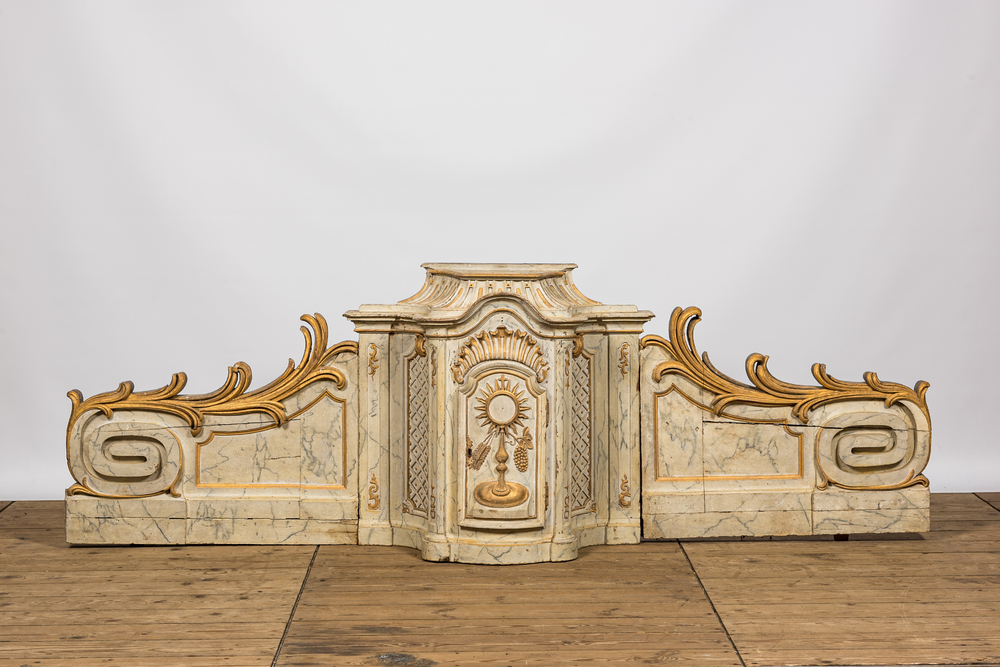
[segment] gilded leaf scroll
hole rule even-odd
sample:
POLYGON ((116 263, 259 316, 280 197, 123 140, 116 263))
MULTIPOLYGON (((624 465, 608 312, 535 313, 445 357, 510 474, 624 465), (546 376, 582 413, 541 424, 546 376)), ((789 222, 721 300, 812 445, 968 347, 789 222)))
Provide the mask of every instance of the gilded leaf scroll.
POLYGON ((730 405, 739 404, 769 407, 792 407, 792 413, 804 423, 808 421, 808 412, 826 404, 850 400, 882 400, 887 408, 902 400, 909 401, 918 406, 930 422, 925 396, 930 383, 918 381, 912 389, 900 384, 881 381, 874 372, 865 372, 863 382, 851 382, 839 380, 829 375, 824 364, 817 363, 812 366, 812 373, 821 386, 806 386, 784 382, 771 375, 767 368, 768 357, 758 353, 750 355, 746 362, 746 372, 753 386, 736 381, 717 370, 711 363, 707 354, 698 355, 693 336, 695 326, 701 318, 701 310, 695 307, 684 309, 678 307, 673 311, 670 321, 670 341, 650 334, 641 340, 642 348, 652 345, 664 348, 673 359, 658 364, 652 371, 653 381, 659 381, 666 373, 677 373, 715 395, 709 408, 719 415, 730 405))
POLYGON ((251 368, 244 362, 238 362, 230 367, 226 381, 220 388, 207 394, 185 395, 180 394, 187 382, 187 375, 182 372, 174 374, 169 384, 159 389, 135 393, 132 381, 123 381, 115 391, 95 395, 85 400, 79 390, 73 390, 68 393, 72 406, 67 436, 71 434, 73 425, 87 410, 98 409, 109 419, 116 410, 146 411, 176 415, 188 424, 194 437, 202 432, 205 415, 238 415, 260 413, 268 415, 279 425, 287 423, 288 417, 282 401, 307 386, 319 381, 333 381, 340 390, 346 385, 347 379, 340 370, 324 366, 332 357, 345 352, 357 353, 357 343, 349 340, 327 348, 328 328, 324 317, 303 315, 301 319, 309 325, 300 327, 305 339, 305 350, 298 367, 291 358, 283 374, 267 385, 251 392, 246 392, 251 383, 251 368))

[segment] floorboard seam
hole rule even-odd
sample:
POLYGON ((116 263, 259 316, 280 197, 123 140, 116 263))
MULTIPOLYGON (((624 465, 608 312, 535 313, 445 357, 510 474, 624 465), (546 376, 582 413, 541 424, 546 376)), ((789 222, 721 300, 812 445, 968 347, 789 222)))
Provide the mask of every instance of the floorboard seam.
POLYGON ((308 581, 311 570, 317 557, 320 546, 318 544, 315 549, 305 574, 297 596, 289 615, 288 620, 272 661, 271 667, 276 667, 280 654, 294 618, 299 603, 301 599, 308 581))
POLYGON ((999 508, 995 506, 991 503, 980 496, 979 495, 979 494, 974 492, 972 495, 973 495, 977 498, 985 503, 992 509, 996 511, 1000 512, 1000 508, 999 508))
POLYGON ((704 594, 717 618, 742 667, 746 667, 746 663, 742 657, 724 622, 716 608, 707 590, 704 585, 682 543, 678 539, 677 543, 685 557, 704 594))

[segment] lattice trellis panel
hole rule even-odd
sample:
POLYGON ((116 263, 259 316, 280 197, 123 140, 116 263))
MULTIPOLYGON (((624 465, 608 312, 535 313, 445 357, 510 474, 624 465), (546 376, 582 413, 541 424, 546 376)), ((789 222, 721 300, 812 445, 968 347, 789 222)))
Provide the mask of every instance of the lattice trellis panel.
POLYGON ((427 515, 429 502, 429 423, 428 398, 429 383, 428 360, 426 355, 418 355, 407 360, 407 476, 406 493, 410 511, 427 515))
POLYGON ((571 443, 572 468, 571 501, 573 510, 585 509, 591 503, 593 496, 593 469, 591 397, 591 359, 582 354, 574 358, 572 368, 572 420, 571 443))

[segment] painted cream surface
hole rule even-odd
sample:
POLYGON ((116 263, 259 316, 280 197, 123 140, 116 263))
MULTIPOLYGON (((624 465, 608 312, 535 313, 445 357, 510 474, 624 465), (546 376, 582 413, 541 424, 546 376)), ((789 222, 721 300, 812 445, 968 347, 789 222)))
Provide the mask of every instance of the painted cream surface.
POLYGON ((279 425, 265 412, 206 414, 199 432, 180 415, 155 409, 87 410, 69 426, 66 460, 77 483, 67 496, 67 541, 84 544, 396 544, 418 549, 425 559, 499 564, 570 560, 589 545, 635 543, 640 539, 918 531, 929 529, 929 490, 920 476, 930 454, 930 423, 914 394, 893 401, 843 397, 795 414, 792 403, 761 405, 736 402, 715 410, 716 394, 679 372, 652 373, 663 362, 677 362, 663 346, 646 344, 641 331, 653 314, 633 307, 600 304, 581 294, 572 281, 572 265, 428 264, 425 284, 414 296, 391 305, 367 305, 346 314, 358 331, 358 344, 326 361, 347 379, 342 387, 329 379, 305 384, 281 400, 287 421, 279 425), (477 468, 469 451, 490 440, 491 423, 478 409, 502 381, 523 397, 525 414, 507 432, 531 448, 508 442, 505 479, 528 490, 524 501, 510 507, 483 505, 475 489, 499 479, 496 437, 477 468))

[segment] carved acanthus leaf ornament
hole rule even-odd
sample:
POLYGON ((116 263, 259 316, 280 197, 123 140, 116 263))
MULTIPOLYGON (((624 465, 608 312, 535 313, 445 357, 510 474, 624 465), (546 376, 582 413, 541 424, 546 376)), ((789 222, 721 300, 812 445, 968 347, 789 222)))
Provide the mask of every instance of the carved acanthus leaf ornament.
POLYGON ((190 426, 193 437, 202 433, 205 415, 237 415, 259 413, 268 414, 279 426, 289 420, 282 401, 310 384, 324 380, 333 381, 339 390, 346 386, 346 377, 340 370, 323 366, 334 356, 347 352, 357 353, 357 342, 346 341, 327 348, 328 326, 321 314, 304 315, 300 318, 309 325, 300 327, 305 339, 305 350, 298 367, 291 358, 283 374, 268 385, 247 393, 252 378, 250 366, 244 362, 238 362, 229 368, 227 381, 214 392, 197 395, 180 395, 187 382, 187 376, 184 372, 175 373, 168 385, 155 390, 135 392, 132 381, 122 382, 116 390, 95 395, 85 400, 79 390, 72 390, 67 394, 73 405, 67 434, 67 446, 75 422, 87 411, 97 409, 110 419, 114 411, 129 410, 172 414, 181 418, 190 426))
POLYGON ((676 373, 715 395, 709 408, 720 416, 727 406, 741 404, 768 407, 791 407, 795 417, 806 424, 810 411, 827 404, 850 400, 879 400, 889 407, 902 400, 912 402, 925 414, 929 425, 930 417, 925 398, 929 385, 926 381, 918 381, 912 389, 901 384, 881 381, 874 372, 865 372, 863 383, 838 380, 827 373, 825 364, 817 363, 812 366, 812 373, 821 386, 807 386, 788 383, 777 379, 767 369, 768 357, 757 352, 746 359, 746 372, 753 386, 736 381, 717 370, 710 361, 707 352, 699 356, 693 338, 694 327, 701 318, 701 310, 695 307, 683 309, 679 307, 672 312, 669 326, 670 341, 654 335, 642 337, 641 348, 653 345, 664 348, 673 359, 661 363, 653 369, 652 378, 658 382, 666 373, 676 373))

